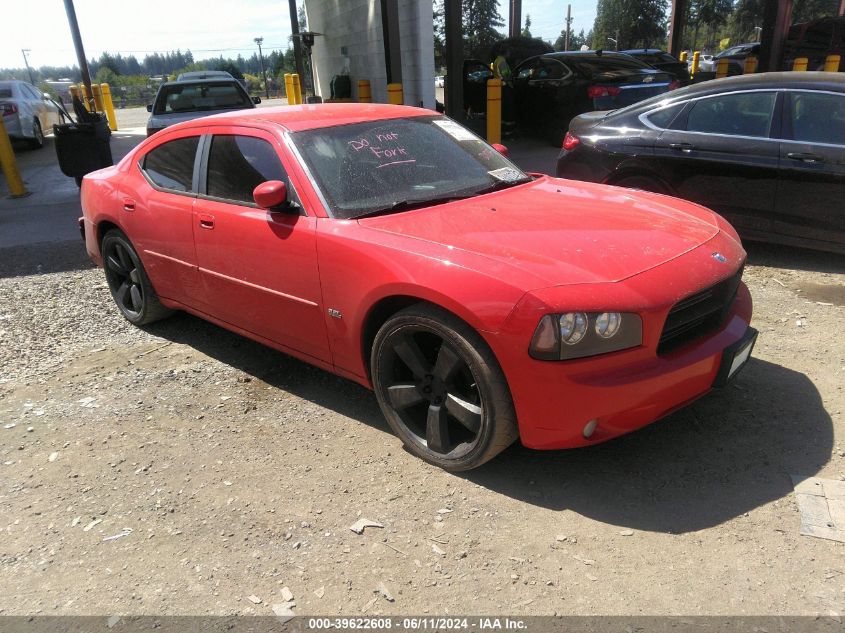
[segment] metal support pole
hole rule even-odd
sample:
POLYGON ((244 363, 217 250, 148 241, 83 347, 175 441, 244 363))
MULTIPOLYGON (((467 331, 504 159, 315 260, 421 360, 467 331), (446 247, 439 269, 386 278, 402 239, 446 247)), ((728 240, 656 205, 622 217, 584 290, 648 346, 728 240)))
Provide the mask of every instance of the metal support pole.
POLYGON ((678 57, 683 47, 683 32, 685 11, 688 0, 672 0, 671 13, 669 28, 668 52, 673 56, 678 57))
POLYGON ((764 7, 763 24, 761 35, 761 47, 758 71, 762 72, 777 71, 781 69, 783 50, 783 44, 786 39, 791 23, 793 0, 766 0, 764 7))
POLYGON ((27 57, 27 53, 30 52, 30 49, 21 49, 25 63, 26 69, 27 69, 31 84, 35 86, 35 82, 31 68, 29 65, 27 57))
POLYGON ((570 51, 571 33, 571 24, 572 20, 571 13, 571 4, 567 5, 566 29, 565 42, 565 46, 564 51, 570 51))
MULTIPOLYGON (((445 98, 445 113, 453 119, 460 121, 464 120, 463 107, 463 49, 462 26, 462 0, 444 0, 446 30, 445 35, 445 41, 447 68, 445 98)), ((518 0, 511 0, 512 3, 518 0)))
POLYGON ((399 23, 399 9, 397 0, 380 0, 383 33, 385 64, 388 84, 395 83, 402 83, 401 53, 399 23))
POLYGON ((521 11, 522 13, 522 0, 510 0, 509 7, 509 37, 516 37, 521 34, 522 26, 521 11))
POLYGON ((486 106, 487 140, 489 144, 501 143, 502 113, 502 79, 492 78, 487 81, 487 102, 486 106))
POLYGON ((82 41, 78 23, 76 16, 73 0, 64 0, 65 7, 73 41, 82 78, 86 91, 86 99, 89 111, 93 111, 95 107, 91 85, 91 79, 82 41))
POLYGON ((291 24, 292 38, 294 51, 296 74, 304 78, 304 69, 302 53, 302 46, 299 34, 299 27, 296 0, 289 0, 289 8, 291 24))

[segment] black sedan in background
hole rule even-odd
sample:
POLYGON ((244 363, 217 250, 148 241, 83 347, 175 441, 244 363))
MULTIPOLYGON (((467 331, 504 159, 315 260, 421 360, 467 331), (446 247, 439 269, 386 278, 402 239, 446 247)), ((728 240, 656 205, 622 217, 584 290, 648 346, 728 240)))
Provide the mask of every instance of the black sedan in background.
POLYGON ((681 86, 671 73, 660 71, 628 55, 602 51, 550 53, 524 60, 513 72, 514 109, 518 123, 525 129, 543 134, 554 144, 559 146, 571 119, 578 114, 598 110, 614 110, 681 86))
POLYGON ((680 83, 683 87, 691 83, 691 78, 688 65, 673 56, 669 53, 660 49, 634 49, 621 51, 651 66, 656 69, 671 73, 680 83))
POLYGON ((573 120, 557 162, 558 177, 611 184, 672 195, 702 204, 725 216, 744 238, 845 253, 845 76, 839 73, 785 72, 737 76, 698 84, 609 113, 588 113, 573 120))

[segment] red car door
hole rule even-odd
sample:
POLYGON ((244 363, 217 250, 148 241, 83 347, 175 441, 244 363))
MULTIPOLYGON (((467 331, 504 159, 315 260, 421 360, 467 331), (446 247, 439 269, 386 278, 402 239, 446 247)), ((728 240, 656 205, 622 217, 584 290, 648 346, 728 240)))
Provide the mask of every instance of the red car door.
POLYGON ((144 155, 121 184, 119 202, 121 223, 135 246, 157 293, 161 296, 192 305, 197 301, 201 293, 193 237, 193 208, 196 197, 196 183, 194 179, 194 168, 201 131, 196 129, 162 136, 161 142, 154 145, 144 155))
POLYGON ((213 316, 291 349, 326 362, 331 362, 323 312, 316 253, 316 218, 306 214, 302 206, 283 212, 271 212, 256 206, 251 195, 256 185, 269 180, 283 180, 288 186, 290 199, 299 201, 283 159, 285 151, 280 141, 268 132, 256 129, 229 126, 209 128, 212 134, 206 138, 201 173, 200 194, 195 205, 193 230, 200 276, 204 287, 208 312, 213 316))

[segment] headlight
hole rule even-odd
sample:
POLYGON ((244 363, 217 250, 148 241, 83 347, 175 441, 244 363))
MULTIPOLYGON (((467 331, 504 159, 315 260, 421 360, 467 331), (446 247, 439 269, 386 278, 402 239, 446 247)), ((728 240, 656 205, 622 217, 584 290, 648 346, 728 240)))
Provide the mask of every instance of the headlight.
POLYGON ((569 312, 562 314, 551 314, 543 317, 537 327, 532 340, 529 352, 532 357, 543 360, 560 360, 587 357, 635 347, 642 344, 642 322, 640 316, 634 313, 603 312, 597 313, 569 312))

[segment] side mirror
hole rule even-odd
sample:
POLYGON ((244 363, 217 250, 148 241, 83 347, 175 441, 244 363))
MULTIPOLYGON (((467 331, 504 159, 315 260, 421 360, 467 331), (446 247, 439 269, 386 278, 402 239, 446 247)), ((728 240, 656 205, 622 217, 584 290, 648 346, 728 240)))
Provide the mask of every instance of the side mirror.
POLYGON ((153 106, 152 104, 147 104, 146 107, 147 112, 152 112, 153 106))
POLYGON ((269 210, 283 210, 287 205, 287 188, 284 182, 276 180, 271 180, 260 184, 253 190, 253 197, 256 204, 261 208, 269 210))
POLYGON ((496 143, 492 144, 493 149, 494 149, 502 155, 506 157, 508 156, 508 148, 505 146, 499 143, 496 143))
POLYGON ((253 104, 257 105, 261 103, 261 98, 257 96, 253 96, 252 99, 253 104))

